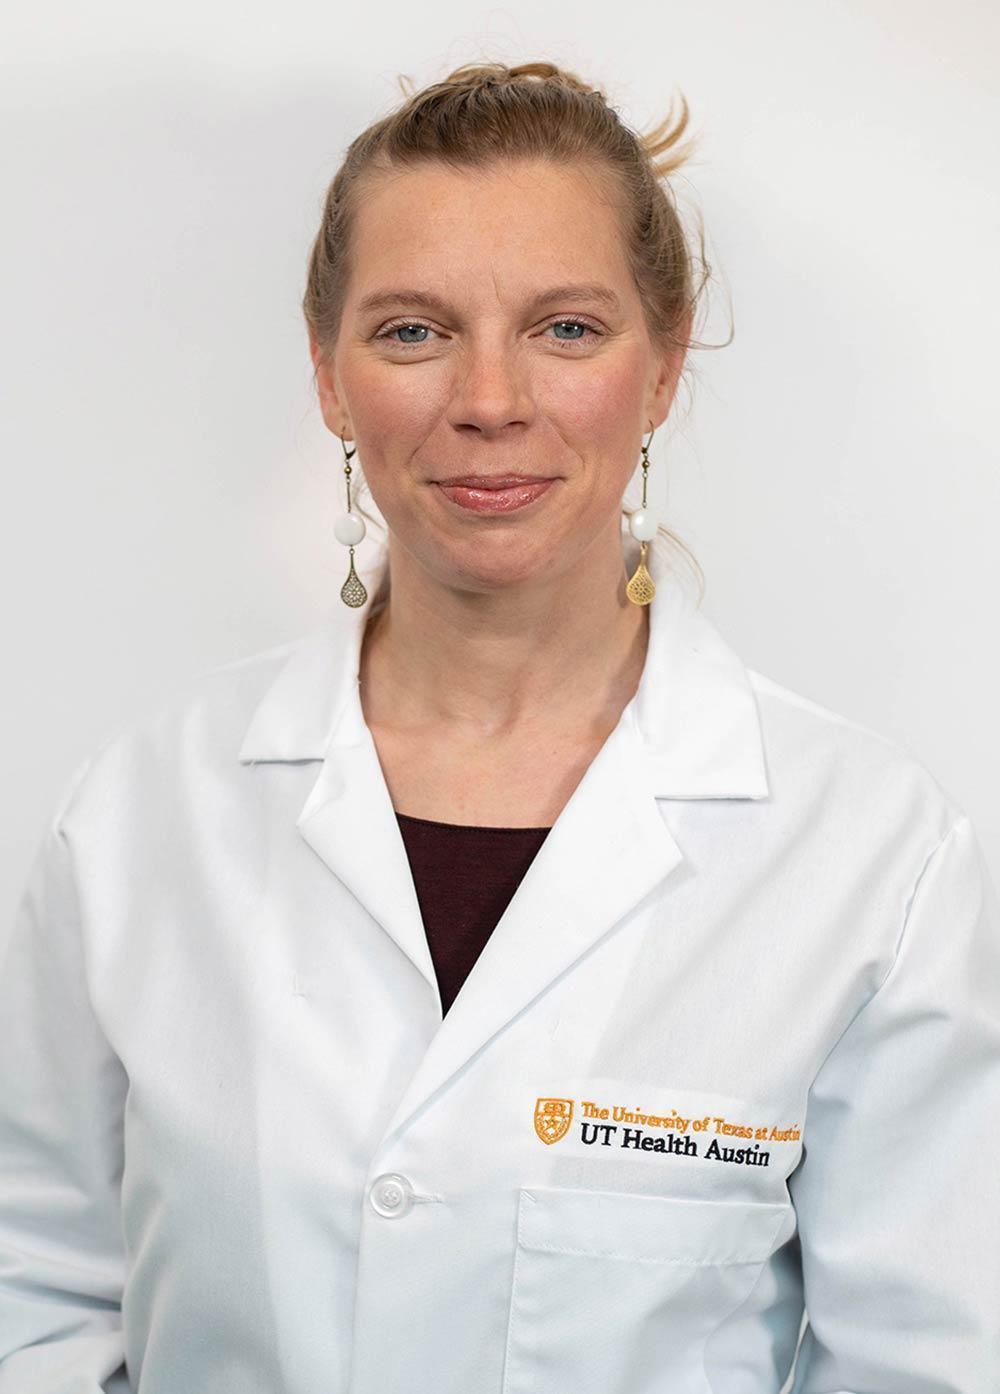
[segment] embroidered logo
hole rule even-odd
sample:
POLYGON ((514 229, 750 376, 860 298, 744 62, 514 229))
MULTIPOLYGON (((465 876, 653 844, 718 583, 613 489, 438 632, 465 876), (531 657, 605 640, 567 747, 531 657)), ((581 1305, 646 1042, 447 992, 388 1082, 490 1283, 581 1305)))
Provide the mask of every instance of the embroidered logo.
POLYGON ((612 1090, 625 1092, 621 1081, 565 1081, 581 1093, 580 1099, 538 1097, 534 1109, 534 1132, 540 1141, 548 1146, 567 1137, 577 1115, 569 1147, 618 1148, 749 1166, 770 1167, 776 1144, 786 1144, 790 1167, 799 1153, 802 1131, 798 1123, 790 1126, 773 1122, 751 1102, 710 1094, 671 1090, 672 1103, 686 1106, 682 1114, 675 1106, 667 1112, 647 1113, 643 1108, 605 1101, 612 1090), (600 1084, 596 1092, 590 1088, 594 1083, 600 1084))
POLYGON ((555 1143, 565 1136, 569 1129, 573 1114, 573 1099, 538 1098, 535 1105, 534 1124, 536 1133, 543 1143, 550 1144, 555 1143))

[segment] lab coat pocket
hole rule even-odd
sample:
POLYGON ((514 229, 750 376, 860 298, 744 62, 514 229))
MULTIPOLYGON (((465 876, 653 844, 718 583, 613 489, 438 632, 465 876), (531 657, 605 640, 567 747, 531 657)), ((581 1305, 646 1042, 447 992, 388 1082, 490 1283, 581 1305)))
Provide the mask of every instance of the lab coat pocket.
POLYGON ((639 1194, 531 1187, 519 1192, 517 1238, 502 1394, 645 1394, 669 1388, 708 1392, 703 1356, 706 1339, 750 1296, 766 1260, 795 1230, 791 1204, 674 1198, 639 1194))

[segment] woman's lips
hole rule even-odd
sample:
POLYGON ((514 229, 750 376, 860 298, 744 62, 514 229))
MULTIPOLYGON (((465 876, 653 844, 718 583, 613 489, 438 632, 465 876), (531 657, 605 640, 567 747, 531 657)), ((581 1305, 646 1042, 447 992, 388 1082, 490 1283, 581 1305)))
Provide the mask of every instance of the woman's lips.
POLYGON ((504 513, 516 510, 532 502, 546 492, 554 479, 533 480, 501 487, 483 487, 479 486, 438 484, 437 486, 446 497, 465 509, 483 513, 504 513))

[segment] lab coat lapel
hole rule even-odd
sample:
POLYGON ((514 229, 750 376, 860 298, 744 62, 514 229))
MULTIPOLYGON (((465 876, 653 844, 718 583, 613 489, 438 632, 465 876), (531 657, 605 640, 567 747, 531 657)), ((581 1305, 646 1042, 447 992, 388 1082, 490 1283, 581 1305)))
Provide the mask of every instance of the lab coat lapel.
POLYGON ((373 741, 366 727, 357 731, 357 723, 348 721, 350 735, 344 728, 329 749, 319 777, 296 822, 301 835, 378 924, 387 932, 436 992, 436 976, 405 847, 373 741))
POLYGON ((628 913, 663 882, 683 858, 659 810, 631 713, 626 712, 591 764, 547 836, 417 1068, 388 1127, 388 1134, 401 1127, 495 1036, 606 935, 613 933, 628 913))
POLYGON ((359 659, 365 626, 382 588, 388 560, 382 550, 374 573, 363 572, 370 598, 364 607, 351 611, 340 605, 324 625, 303 638, 273 652, 289 654, 257 706, 242 743, 238 759, 250 765, 274 761, 316 762, 318 774, 295 821, 300 835, 327 867, 392 938, 436 991, 436 979, 405 849, 373 741, 364 720, 358 689, 359 659))

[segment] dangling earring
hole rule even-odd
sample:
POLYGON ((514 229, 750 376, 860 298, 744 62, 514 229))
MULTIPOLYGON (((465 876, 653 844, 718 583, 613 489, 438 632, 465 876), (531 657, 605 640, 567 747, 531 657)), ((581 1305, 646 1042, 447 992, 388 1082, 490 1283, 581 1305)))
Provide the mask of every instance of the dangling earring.
POLYGON ((350 461, 356 453, 356 446, 348 452, 344 438, 341 434, 342 447, 344 452, 347 499, 347 510, 336 518, 333 530, 338 541, 348 546, 350 550, 350 564, 348 576, 340 592, 342 600, 350 607, 357 608, 365 604, 369 594, 355 571, 354 560, 354 549, 366 536, 365 520, 351 510, 351 468, 350 461))
POLYGON ((628 599, 639 606, 649 604, 655 595, 655 585, 646 565, 647 544, 657 535, 657 519, 647 508, 647 479, 649 466, 648 451, 655 428, 651 432, 649 440, 641 447, 643 476, 642 481, 642 506, 631 514, 629 524, 631 535, 641 543, 638 566, 625 587, 628 599))

